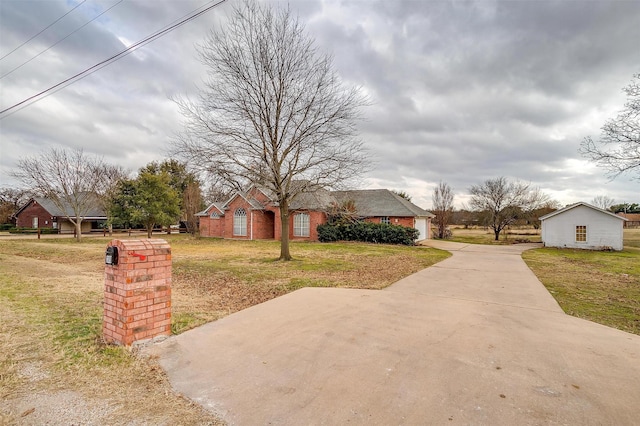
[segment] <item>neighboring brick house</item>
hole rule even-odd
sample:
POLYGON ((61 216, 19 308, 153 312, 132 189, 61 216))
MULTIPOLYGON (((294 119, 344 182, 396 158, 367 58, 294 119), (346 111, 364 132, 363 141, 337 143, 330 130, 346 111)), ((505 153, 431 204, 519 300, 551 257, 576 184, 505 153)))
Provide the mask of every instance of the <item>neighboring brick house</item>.
POLYGON ((628 220, 624 223, 624 227, 629 228, 636 228, 640 227, 640 213, 625 213, 621 212, 619 213, 615 213, 619 216, 626 218, 628 220))
MULTIPOLYGON (((63 212, 49 199, 41 197, 35 197, 30 200, 14 214, 16 221, 16 226, 26 228, 45 228, 58 229, 60 233, 73 233, 75 228, 73 224, 66 217, 74 217, 73 209, 69 206, 63 212)), ((87 233, 94 229, 98 229, 99 225, 107 220, 106 213, 100 208, 96 206, 88 211, 82 222, 82 233, 87 233)))
MULTIPOLYGON (((409 201, 386 189, 343 191, 329 191, 321 189, 311 192, 305 192, 298 195, 290 204, 289 237, 293 240, 310 240, 314 241, 318 239, 317 226, 328 221, 328 211, 334 206, 350 201, 354 202, 357 215, 360 219, 371 222, 406 226, 418 229, 420 233, 419 239, 429 238, 431 219, 434 215, 422 209, 409 201)), ((214 202, 205 210, 199 213, 200 236, 251 240, 258 239, 280 239, 282 234, 279 208, 269 191, 253 185, 247 192, 236 192, 227 202, 214 202)))

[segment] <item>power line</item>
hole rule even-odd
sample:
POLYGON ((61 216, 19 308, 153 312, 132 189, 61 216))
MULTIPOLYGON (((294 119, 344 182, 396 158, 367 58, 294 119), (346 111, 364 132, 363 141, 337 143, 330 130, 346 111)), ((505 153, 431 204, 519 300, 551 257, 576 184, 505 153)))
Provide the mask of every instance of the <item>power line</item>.
POLYGON ((119 0, 119 1, 93 18, 64 37, 31 58, 20 65, 14 68, 0 77, 2 79, 7 76, 11 74, 15 71, 19 69, 23 66, 27 64, 52 48, 86 26, 87 25, 107 12, 122 2, 124 0, 119 0))
POLYGON ((19 49, 23 46, 28 43, 35 38, 65 17, 76 9, 84 3, 87 1, 83 0, 83 1, 74 7, 59 18, 49 25, 33 36, 26 41, 21 44, 8 53, 1 57, 0 60, 1 60, 12 54, 14 52, 19 49))
POLYGON ((128 55, 138 48, 143 46, 163 36, 179 27, 225 2, 227 0, 220 0, 199 12, 188 14, 189 16, 175 24, 158 31, 140 41, 135 43, 117 54, 88 68, 83 71, 72 76, 32 96, 1 111, 0 112, 0 121, 18 111, 2 116, 2 115, 28 102, 31 102, 19 109, 24 108, 46 97, 48 92, 55 90, 52 94, 82 79, 104 67, 128 55))

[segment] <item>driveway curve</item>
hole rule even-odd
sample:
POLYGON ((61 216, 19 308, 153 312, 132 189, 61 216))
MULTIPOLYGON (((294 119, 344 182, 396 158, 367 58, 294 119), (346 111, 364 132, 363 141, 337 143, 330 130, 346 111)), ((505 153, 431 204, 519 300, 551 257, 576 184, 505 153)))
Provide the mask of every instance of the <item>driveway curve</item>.
POLYGON ((342 289, 305 288, 144 348, 145 354, 157 356, 175 389, 215 413, 232 425, 428 424, 519 425, 579 424, 584 425, 634 425, 640 417, 640 337, 566 315, 523 262, 519 253, 532 246, 482 246, 430 241, 429 245, 453 252, 453 256, 396 283, 382 291, 342 289))

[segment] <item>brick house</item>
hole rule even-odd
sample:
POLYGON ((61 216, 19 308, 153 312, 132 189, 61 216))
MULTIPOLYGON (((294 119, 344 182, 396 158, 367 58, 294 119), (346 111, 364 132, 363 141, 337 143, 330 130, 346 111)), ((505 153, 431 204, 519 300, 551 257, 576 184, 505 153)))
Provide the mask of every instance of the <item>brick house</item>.
MULTIPOLYGON (((324 189, 319 189, 312 192, 305 192, 298 195, 290 204, 289 236, 291 240, 318 240, 317 226, 328 221, 328 211, 334 206, 350 201, 355 204, 357 216, 362 220, 375 223, 384 223, 412 227, 419 230, 419 239, 429 239, 432 214, 422 209, 409 201, 386 189, 343 191, 328 191, 324 189)), ((280 239, 282 234, 280 214, 278 206, 270 192, 255 185, 245 192, 236 192, 227 202, 215 202, 198 214, 199 220, 200 236, 211 237, 253 240, 258 239, 280 239)))
POLYGON ((640 227, 640 213, 627 213, 619 212, 621 213, 616 213, 617 215, 627 219, 627 220, 624 224, 625 229, 626 228, 636 228, 640 227))
MULTIPOLYGON (((74 225, 68 220, 68 217, 75 217, 73 209, 69 206, 63 211, 53 203, 50 199, 42 197, 33 197, 14 214, 16 221, 16 226, 26 228, 43 228, 58 229, 60 233, 73 233, 75 229, 74 225)), ((96 201, 96 207, 91 208, 83 219, 81 233, 89 233, 93 229, 98 229, 100 224, 105 222, 107 218, 106 214, 103 209, 99 208, 96 201)))

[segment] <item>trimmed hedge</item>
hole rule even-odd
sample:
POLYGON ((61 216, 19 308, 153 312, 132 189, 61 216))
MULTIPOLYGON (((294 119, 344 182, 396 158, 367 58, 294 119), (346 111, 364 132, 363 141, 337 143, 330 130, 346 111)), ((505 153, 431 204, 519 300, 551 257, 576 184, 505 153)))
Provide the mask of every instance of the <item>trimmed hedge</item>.
MULTIPOLYGON (((9 229, 9 233, 14 234, 37 234, 38 230, 33 228, 15 228, 15 227, 9 229)), ((43 234, 58 234, 59 230, 58 229, 48 228, 40 228, 40 233, 43 234)))
POLYGON ((323 242, 346 241, 357 241, 374 243, 414 245, 419 235, 419 231, 413 228, 395 225, 364 222, 356 222, 358 223, 340 224, 322 224, 317 227, 319 241, 323 242))

